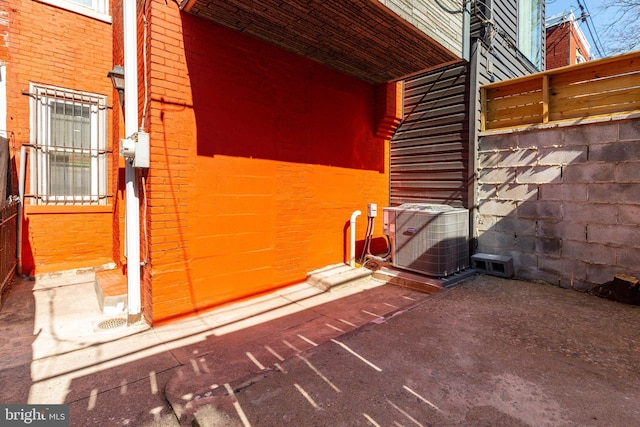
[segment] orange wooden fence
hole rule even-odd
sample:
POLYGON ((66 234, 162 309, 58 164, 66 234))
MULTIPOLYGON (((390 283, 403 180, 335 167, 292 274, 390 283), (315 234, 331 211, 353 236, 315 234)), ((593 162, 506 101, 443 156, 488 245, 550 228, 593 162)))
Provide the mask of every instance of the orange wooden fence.
POLYGON ((640 112, 640 51, 625 54, 556 69, 482 86, 481 91, 482 106, 481 117, 483 131, 530 126, 567 120, 577 120, 582 119, 640 112))

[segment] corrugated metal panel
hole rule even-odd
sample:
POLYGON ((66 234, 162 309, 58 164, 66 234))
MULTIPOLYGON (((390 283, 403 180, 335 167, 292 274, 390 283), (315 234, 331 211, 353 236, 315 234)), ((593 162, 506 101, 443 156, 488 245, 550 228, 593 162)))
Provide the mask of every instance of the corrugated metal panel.
POLYGON ((455 207, 471 208, 473 179, 472 171, 473 159, 469 159, 470 141, 479 132, 480 114, 479 86, 486 83, 529 74, 535 70, 515 47, 517 43, 517 0, 486 0, 482 2, 475 2, 471 18, 471 38, 483 40, 474 44, 476 50, 472 55, 475 76, 471 76, 471 64, 459 64, 419 75, 405 81, 404 106, 404 119, 391 142, 390 175, 390 204, 394 206, 416 202, 448 204, 455 207), (500 34, 487 32, 486 21, 491 18, 500 34), (472 133, 469 129, 469 124, 472 120, 475 125, 472 133), (472 79, 474 86, 472 95, 469 91, 472 79))
POLYGON ((463 64, 420 75, 405 81, 404 106, 404 119, 391 142, 390 174, 391 206, 414 202, 443 203, 462 208, 466 204, 468 157, 468 80, 467 65, 463 64))

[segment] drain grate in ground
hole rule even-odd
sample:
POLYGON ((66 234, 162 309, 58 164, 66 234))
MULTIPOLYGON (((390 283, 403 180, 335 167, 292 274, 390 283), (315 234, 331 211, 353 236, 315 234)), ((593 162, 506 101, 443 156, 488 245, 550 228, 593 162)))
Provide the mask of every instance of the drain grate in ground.
POLYGON ((106 330, 118 328, 124 326, 126 326, 127 322, 127 320, 123 318, 112 318, 100 322, 97 326, 98 329, 101 329, 106 330))

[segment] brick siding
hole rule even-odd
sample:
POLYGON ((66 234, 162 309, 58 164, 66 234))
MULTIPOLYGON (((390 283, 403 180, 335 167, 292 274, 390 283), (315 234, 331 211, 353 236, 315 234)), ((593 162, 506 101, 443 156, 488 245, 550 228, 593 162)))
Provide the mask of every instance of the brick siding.
MULTIPOLYGON (((0 53, 7 61, 7 106, 8 110, 7 127, 10 135, 14 172, 16 178, 20 145, 30 142, 30 106, 29 97, 22 95, 22 91, 28 91, 30 82, 107 95, 109 106, 113 103, 111 83, 105 74, 112 68, 112 29, 110 24, 32 0, 15 0, 3 3, 2 17, 8 21, 8 36, 4 39, 6 51, 0 49, 0 53)), ((112 260, 113 237, 111 224, 112 218, 111 209, 99 212, 73 208, 56 209, 51 214, 39 208, 32 209, 27 198, 23 231, 23 273, 30 274, 101 265, 112 260)), ((114 163, 109 160, 109 188, 112 193, 117 176, 114 163)), ((31 184, 27 181, 27 192, 31 184)))
MULTIPOLYGON (((304 280, 308 271, 346 260, 346 225, 354 209, 365 211, 367 203, 388 203, 388 141, 376 136, 376 121, 394 122, 391 112, 397 110, 387 103, 387 97, 398 98, 394 87, 383 90, 263 42, 178 11, 174 3, 152 2, 149 13, 150 31, 149 55, 150 99, 151 167, 148 173, 148 216, 151 263, 145 270, 145 313, 155 324, 219 304, 304 280)), ((367 219, 359 221, 358 239, 362 240, 367 219)))

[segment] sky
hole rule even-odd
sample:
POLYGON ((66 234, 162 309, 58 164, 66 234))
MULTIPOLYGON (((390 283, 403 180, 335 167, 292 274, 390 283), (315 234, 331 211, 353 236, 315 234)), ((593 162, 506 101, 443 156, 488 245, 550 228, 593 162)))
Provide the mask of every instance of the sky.
MULTIPOLYGON (((607 45, 606 29, 616 18, 616 11, 611 9, 605 10, 601 5, 603 1, 597 0, 580 0, 580 2, 590 13, 591 33, 586 23, 580 23, 580 27, 586 36, 591 46, 591 52, 592 56, 600 57, 596 48, 596 43, 593 38, 599 37, 599 41, 598 45, 604 50, 603 56, 607 56, 611 54, 610 49, 611 47, 607 45)), ((546 0, 546 16, 549 17, 564 12, 573 11, 576 18, 582 14, 578 4, 578 0, 546 0)))

